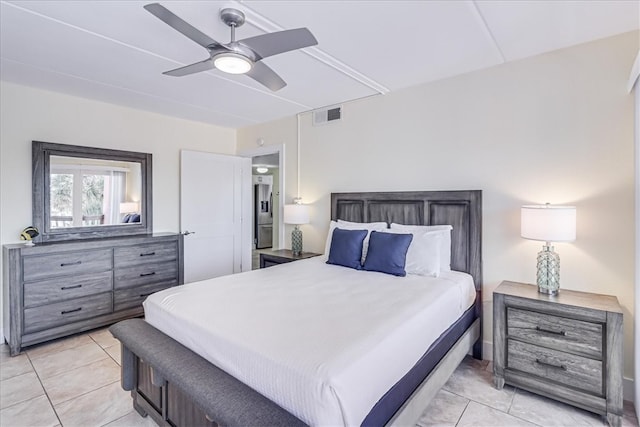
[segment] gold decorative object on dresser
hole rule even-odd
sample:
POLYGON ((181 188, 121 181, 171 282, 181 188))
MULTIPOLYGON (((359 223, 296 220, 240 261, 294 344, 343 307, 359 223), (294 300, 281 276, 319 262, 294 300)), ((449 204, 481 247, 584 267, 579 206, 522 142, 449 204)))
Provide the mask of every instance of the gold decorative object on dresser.
POLYGON ((622 375, 623 365, 623 313, 616 297, 566 290, 553 297, 539 293, 535 285, 504 281, 493 293, 494 310, 493 325, 494 375, 496 388, 501 389, 505 383, 606 416, 610 426, 621 426, 623 402, 622 375))
POLYGON ((154 292, 183 283, 182 235, 169 233, 129 237, 109 238, 38 244, 34 246, 12 244, 3 246, 3 305, 5 336, 9 344, 11 355, 16 355, 25 347, 113 323, 118 320, 143 315, 142 303, 147 296, 154 292))

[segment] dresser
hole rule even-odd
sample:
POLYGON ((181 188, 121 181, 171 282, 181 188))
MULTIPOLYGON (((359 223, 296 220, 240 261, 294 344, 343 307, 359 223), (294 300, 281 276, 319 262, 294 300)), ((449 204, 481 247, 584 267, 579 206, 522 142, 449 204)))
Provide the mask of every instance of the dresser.
POLYGON ((616 297, 566 290, 562 290, 555 296, 540 294, 534 285, 504 281, 493 293, 493 340, 495 385, 500 389, 507 383, 605 416, 611 426, 620 426, 623 406, 622 371, 623 349, 623 314, 616 297))
POLYGON ((148 295, 166 288, 183 284, 182 235, 165 233, 130 237, 72 241, 56 243, 45 243, 29 246, 22 244, 4 245, 3 250, 3 307, 5 338, 9 344, 11 355, 16 355, 25 347, 113 323, 123 319, 143 315, 142 303, 148 295))

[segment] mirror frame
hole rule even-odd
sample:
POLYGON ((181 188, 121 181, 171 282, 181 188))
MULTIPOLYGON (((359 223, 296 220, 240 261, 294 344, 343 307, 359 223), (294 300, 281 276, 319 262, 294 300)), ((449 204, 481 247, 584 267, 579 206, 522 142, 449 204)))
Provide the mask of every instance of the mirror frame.
POLYGON ((52 143, 39 141, 32 141, 32 211, 33 225, 38 229, 40 234, 34 241, 39 242, 54 242, 95 238, 118 237, 152 233, 152 154, 90 147, 52 143), (140 206, 141 223, 137 223, 76 227, 50 228, 50 160, 51 155, 141 163, 141 180, 142 184, 140 206))

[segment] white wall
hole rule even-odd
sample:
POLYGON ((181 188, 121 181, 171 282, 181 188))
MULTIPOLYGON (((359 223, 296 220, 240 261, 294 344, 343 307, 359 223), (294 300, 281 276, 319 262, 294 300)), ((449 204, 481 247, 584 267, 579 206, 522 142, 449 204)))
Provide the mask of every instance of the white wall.
POLYGON ((236 138, 235 130, 170 117, 4 82, 0 82, 0 244, 19 242, 18 235, 23 228, 31 224, 31 140, 153 153, 153 231, 179 231, 179 150, 186 149, 231 154, 235 152, 236 138))
MULTIPOLYGON (((633 101, 626 91, 628 74, 639 45, 639 32, 633 32, 381 96, 344 104, 343 122, 313 127, 310 114, 303 115, 301 126, 301 194, 305 201, 313 204, 312 223, 303 227, 305 250, 322 252, 330 218, 330 192, 483 189, 484 340, 491 342, 492 291, 504 279, 535 282, 535 258, 542 245, 519 237, 519 207, 526 203, 575 204, 578 210, 577 241, 555 245, 562 260, 561 284, 562 288, 616 295, 624 309, 625 377, 633 379, 634 277, 634 180, 633 101)), ((238 150, 249 148, 261 135, 268 144, 285 142, 287 149, 295 150, 295 118, 238 130, 238 150)), ((286 163, 288 197, 295 195, 296 164, 286 163)))
MULTIPOLYGON (((636 206, 635 210, 636 216, 635 220, 636 224, 635 234, 636 238, 635 297, 636 316, 635 317, 635 373, 640 372, 640 315, 637 314, 640 310, 640 225, 640 185, 640 82, 640 52, 639 50, 630 77, 630 89, 635 100, 634 116, 635 132, 635 176, 636 206)), ((640 380, 635 382, 635 407, 637 416, 640 420, 640 380)))

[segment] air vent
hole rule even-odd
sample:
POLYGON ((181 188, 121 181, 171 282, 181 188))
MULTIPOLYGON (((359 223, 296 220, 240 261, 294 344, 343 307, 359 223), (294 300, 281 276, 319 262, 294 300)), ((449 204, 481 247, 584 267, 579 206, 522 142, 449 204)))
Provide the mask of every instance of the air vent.
POLYGON ((342 117, 342 109, 341 105, 336 107, 331 107, 313 111, 313 125, 315 126, 322 125, 336 121, 340 121, 342 117))

